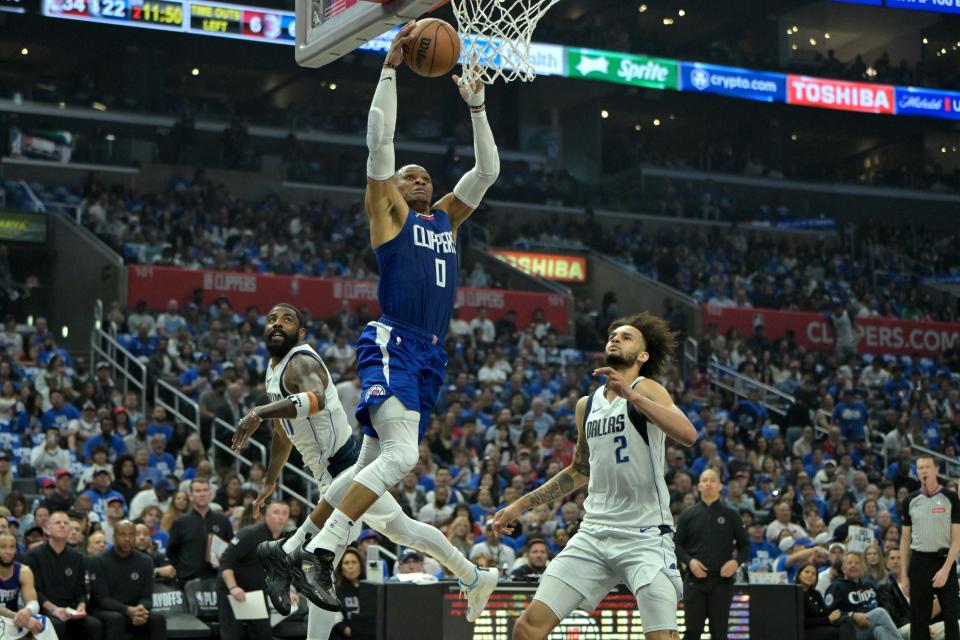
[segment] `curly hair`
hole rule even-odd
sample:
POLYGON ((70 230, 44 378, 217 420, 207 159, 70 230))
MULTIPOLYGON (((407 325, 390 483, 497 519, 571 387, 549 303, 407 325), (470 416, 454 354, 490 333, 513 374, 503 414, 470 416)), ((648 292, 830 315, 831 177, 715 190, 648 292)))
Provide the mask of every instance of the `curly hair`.
POLYGON ((649 359, 641 366, 643 375, 649 378, 658 378, 662 377, 678 344, 676 332, 672 331, 667 321, 648 312, 642 312, 635 315, 618 318, 611 323, 608 329, 608 335, 612 333, 616 328, 627 325, 634 327, 640 332, 644 340, 649 359))

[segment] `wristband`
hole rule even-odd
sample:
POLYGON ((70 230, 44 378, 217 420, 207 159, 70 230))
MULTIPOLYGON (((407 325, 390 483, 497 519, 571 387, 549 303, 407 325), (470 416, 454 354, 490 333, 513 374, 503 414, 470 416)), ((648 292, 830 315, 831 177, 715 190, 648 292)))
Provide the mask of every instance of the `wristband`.
POLYGON ((296 417, 299 419, 313 415, 319 412, 320 408, 318 398, 316 393, 310 391, 288 396, 287 399, 291 401, 296 409, 297 413, 296 417))
POLYGON ((251 409, 249 413, 248 412, 248 417, 252 420, 258 425, 262 423, 263 419, 256 413, 255 409, 251 409))
POLYGON ((31 612, 31 615, 35 616, 39 614, 40 610, 39 604, 37 600, 33 600, 26 603, 25 607, 31 612))
POLYGON ((383 65, 385 67, 391 69, 395 71, 398 69, 398 65, 395 65, 389 62, 385 61, 383 65))

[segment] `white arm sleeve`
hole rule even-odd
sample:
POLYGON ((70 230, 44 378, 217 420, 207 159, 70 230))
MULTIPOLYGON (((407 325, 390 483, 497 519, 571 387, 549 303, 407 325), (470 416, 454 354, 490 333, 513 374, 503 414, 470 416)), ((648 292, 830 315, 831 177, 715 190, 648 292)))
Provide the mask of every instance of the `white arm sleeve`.
POLYGON ((397 110, 396 70, 384 67, 374 94, 368 119, 367 142, 369 153, 367 165, 367 175, 374 180, 386 180, 395 174, 395 157, 393 145, 397 110))
POLYGON ((477 208, 486 192, 494 183, 500 171, 500 164, 498 150, 485 111, 471 114, 474 136, 474 147, 476 162, 475 167, 463 176, 453 190, 455 196, 462 202, 473 209, 477 208))

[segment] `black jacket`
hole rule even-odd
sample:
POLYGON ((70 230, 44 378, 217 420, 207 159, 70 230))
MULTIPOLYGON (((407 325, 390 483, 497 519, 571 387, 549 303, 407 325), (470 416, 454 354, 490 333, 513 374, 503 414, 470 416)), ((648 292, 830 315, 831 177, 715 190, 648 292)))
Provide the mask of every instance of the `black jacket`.
POLYGON ((688 566, 691 558, 695 558, 705 565, 709 576, 719 576, 722 565, 734 558, 734 550, 738 562, 742 564, 748 560, 751 548, 749 538, 738 512, 727 505, 721 498, 708 506, 702 500, 683 511, 678 521, 676 534, 674 540, 678 560, 688 566))
POLYGON ((895 625, 899 627, 910 623, 910 606, 893 575, 892 573, 882 580, 878 586, 877 595, 880 607, 884 608, 890 615, 895 625))
POLYGON ((81 553, 67 546, 62 553, 58 554, 46 542, 39 546, 31 549, 25 554, 25 563, 33 570, 38 598, 41 607, 48 601, 59 607, 71 607, 76 608, 79 603, 87 601, 85 580, 86 572, 84 557, 81 553))
POLYGON ((167 555, 177 572, 177 581, 184 582, 196 578, 216 577, 218 571, 207 562, 208 536, 215 535, 226 541, 233 539, 233 531, 229 519, 221 513, 211 510, 204 517, 193 508, 184 515, 174 520, 169 533, 169 540, 167 548, 167 555))
POLYGON ((815 588, 812 587, 804 592, 804 610, 805 628, 808 629, 832 625, 829 619, 829 613, 821 595, 815 588))
POLYGON ((265 573, 258 560, 257 553, 257 547, 262 542, 270 541, 274 539, 269 529, 264 522, 241 529, 220 558, 221 577, 223 570, 228 569, 234 571, 236 583, 245 591, 261 590, 265 588, 265 573))
POLYGON ((121 558, 115 549, 109 549, 97 555, 93 562, 94 578, 91 582, 92 603, 95 608, 125 613, 128 606, 143 605, 148 611, 153 607, 153 563, 149 556, 134 549, 126 558, 121 558))

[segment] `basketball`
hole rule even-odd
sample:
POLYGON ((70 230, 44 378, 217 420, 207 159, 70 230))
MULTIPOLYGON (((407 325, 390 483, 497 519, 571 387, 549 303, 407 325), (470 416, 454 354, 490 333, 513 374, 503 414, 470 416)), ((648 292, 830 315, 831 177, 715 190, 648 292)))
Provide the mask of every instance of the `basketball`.
POLYGON ((461 48, 461 43, 456 30, 448 23, 440 19, 428 18, 418 22, 414 29, 412 47, 404 47, 404 58, 407 65, 417 74, 427 77, 436 77, 444 75, 450 72, 459 59, 461 48))

